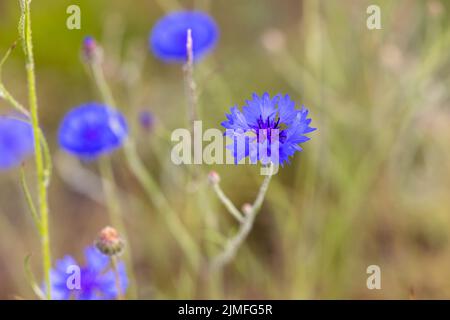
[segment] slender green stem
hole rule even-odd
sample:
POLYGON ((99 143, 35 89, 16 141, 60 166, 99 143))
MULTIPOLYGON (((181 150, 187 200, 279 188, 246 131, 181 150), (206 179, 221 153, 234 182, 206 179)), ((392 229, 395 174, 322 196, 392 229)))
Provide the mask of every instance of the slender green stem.
POLYGON ((250 213, 248 212, 240 226, 239 230, 235 236, 228 240, 223 251, 217 256, 213 260, 211 264, 211 269, 214 271, 220 271, 222 268, 233 260, 237 252, 251 231, 253 227, 255 219, 260 210, 270 183, 273 174, 265 175, 265 178, 260 188, 256 199, 251 207, 250 213))
POLYGON ((260 188, 259 192, 255 201, 252 206, 252 210, 249 215, 256 215, 258 214, 263 203, 273 174, 268 174, 270 175, 266 175, 264 180, 260 188))
MULTIPOLYGON (((112 166, 111 159, 107 157, 102 157, 99 162, 100 173, 102 181, 104 193, 105 202, 108 209, 109 219, 113 227, 117 228, 117 229, 125 241, 125 243, 130 243, 125 225, 123 221, 121 208, 115 182, 114 174, 112 166)), ((132 250, 129 245, 124 254, 124 259, 128 268, 130 277, 132 283, 136 285, 136 280, 132 260, 132 250)), ((134 285, 131 292, 132 297, 136 297, 136 293, 134 285)))
POLYGON ((112 226, 118 229, 120 234, 127 240, 125 227, 121 215, 120 203, 119 203, 116 190, 114 180, 115 182, 111 161, 111 159, 107 157, 102 157, 99 161, 100 174, 101 176, 103 186, 105 201, 109 213, 112 226))
POLYGON ((147 170, 139 157, 132 141, 128 140, 125 145, 125 153, 131 170, 144 189, 151 200, 160 213, 161 211, 172 234, 175 238, 185 254, 194 270, 196 270, 201 259, 201 255, 197 245, 179 218, 177 213, 172 209, 168 201, 164 195, 159 189, 157 184, 151 175, 147 170))
POLYGON ((238 222, 243 223, 245 219, 241 212, 237 209, 230 199, 225 195, 218 182, 213 184, 213 189, 221 202, 222 202, 227 209, 228 211, 238 222))
POLYGON ((16 43, 14 43, 8 50, 4 56, 0 61, 0 97, 8 102, 16 109, 21 113, 29 117, 30 115, 27 109, 16 100, 9 92, 4 86, 1 78, 1 74, 3 66, 10 55, 15 48, 16 47, 16 43))
POLYGON ((124 298, 122 290, 122 286, 120 276, 118 269, 118 267, 117 258, 114 256, 110 256, 111 264, 115 279, 115 283, 117 290, 117 299, 119 300, 123 300, 124 298))
POLYGON ((0 98, 2 98, 8 102, 17 110, 21 113, 27 116, 30 116, 30 113, 14 98, 4 86, 4 85, 0 83, 0 98))
POLYGON ((41 133, 39 125, 37 96, 36 91, 36 84, 34 58, 33 52, 30 5, 30 1, 26 0, 22 2, 23 8, 23 14, 22 18, 24 47, 26 63, 26 69, 28 88, 28 94, 31 122, 33 130, 34 139, 35 157, 37 176, 37 184, 39 204, 39 208, 41 227, 41 243, 43 259, 43 266, 46 289, 46 295, 47 299, 51 299, 50 269, 51 269, 50 239, 49 234, 49 212, 47 200, 47 187, 43 153, 41 146, 41 133))
POLYGON ((36 281, 33 273, 30 266, 30 262, 31 254, 27 255, 24 261, 24 265, 25 273, 27 280, 35 294, 42 300, 46 300, 46 296, 45 294, 42 290, 41 288, 36 281))
MULTIPOLYGON (((187 55, 187 60, 183 67, 185 87, 188 102, 187 115, 188 122, 190 127, 191 135, 194 136, 194 125, 196 120, 198 120, 198 100, 197 85, 194 76, 194 56, 193 47, 192 30, 188 28, 187 33, 186 49, 187 55)), ((193 186, 195 190, 198 181, 199 175, 199 168, 195 165, 190 167, 189 185, 193 186)), ((194 151, 194 156, 196 153, 194 151)), ((196 163, 196 160, 193 161, 196 163)))
MULTIPOLYGON (((157 184, 145 167, 135 149, 133 142, 128 138, 124 146, 125 155, 131 170, 159 211, 164 213, 163 215, 170 230, 187 257, 192 267, 196 269, 201 259, 201 255, 198 247, 193 239, 180 220, 176 212, 172 209, 167 200, 160 190, 157 184)), ((111 106, 116 106, 115 101, 104 75, 100 61, 94 61, 90 65, 94 80, 105 103, 111 106)))
POLYGON ((191 126, 191 130, 193 131, 194 121, 198 120, 198 101, 197 86, 194 77, 194 61, 193 44, 192 33, 191 29, 187 29, 187 40, 186 47, 187 57, 187 61, 183 68, 184 73, 185 77, 185 82, 188 100, 188 116, 189 122, 191 126))
POLYGON ((95 83, 97 86, 100 92, 101 96, 105 103, 109 105, 111 107, 116 107, 114 98, 105 78, 101 63, 96 61, 90 64, 90 65, 92 69, 92 74, 94 78, 95 83))
POLYGON ((25 172, 23 168, 23 166, 20 171, 21 175, 20 179, 21 185, 29 210, 31 214, 36 227, 38 230, 40 236, 42 232, 41 223, 40 219, 39 214, 35 206, 30 192, 26 181, 25 172))

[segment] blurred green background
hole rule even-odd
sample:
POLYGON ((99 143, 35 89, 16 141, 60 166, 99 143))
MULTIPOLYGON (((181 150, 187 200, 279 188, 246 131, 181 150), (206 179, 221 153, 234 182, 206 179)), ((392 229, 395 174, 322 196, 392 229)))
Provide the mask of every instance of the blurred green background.
MULTIPOLYGON (((300 153, 274 177, 267 197, 251 235, 223 276, 219 289, 209 287, 201 269, 191 270, 168 229, 162 213, 156 210, 128 169, 122 151, 116 152, 113 157, 123 213, 129 235, 139 298, 257 298, 266 299, 371 298, 450 298, 450 248, 449 241, 450 213, 450 53, 449 2, 436 0, 363 1, 351 0, 200 0, 196 1, 164 0, 131 1, 113 0, 34 0, 32 4, 33 33, 42 126, 49 141, 55 164, 50 192, 52 260, 71 254, 83 261, 83 248, 92 243, 100 229, 109 223, 95 163, 82 164, 59 151, 56 140, 59 121, 69 109, 83 102, 101 100, 86 73, 80 58, 80 46, 84 35, 93 35, 104 48, 105 72, 122 111, 126 113, 141 156, 175 209, 207 257, 217 252, 219 247, 210 236, 211 228, 229 237, 237 227, 206 185, 201 199, 185 187, 186 168, 174 166, 170 160, 170 131, 185 126, 186 102, 181 66, 161 63, 148 50, 148 35, 155 21, 166 12, 180 8, 195 8, 209 12, 217 21, 221 34, 216 50, 197 66, 195 72, 200 91, 200 104, 203 126, 219 128, 231 106, 243 104, 253 92, 288 93, 293 99, 309 108, 316 131, 300 153), (382 30, 368 30, 366 7, 375 3, 381 7, 382 30), (157 117, 156 128, 150 133, 137 126, 137 113, 146 108, 157 117), (66 9, 71 3, 81 7, 81 30, 68 30, 66 9), (366 269, 370 264, 381 267, 381 290, 368 290, 366 269)), ((0 173, 0 299, 35 298, 23 272, 23 260, 30 252, 34 273, 41 279, 39 241, 19 186, 19 171, 0 173)), ((222 177, 222 187, 237 206, 253 201, 262 179, 256 166, 204 166, 202 173, 215 169, 222 177)), ((0 0, 0 51, 2 55, 18 37, 19 3, 13 0, 0 0)), ((22 50, 17 48, 5 65, 2 78, 5 84, 20 101, 26 103, 26 85, 22 50)), ((33 164, 31 159, 26 164, 30 182, 33 178, 33 164)), ((12 110, 0 99, 0 113, 5 114, 12 110)))

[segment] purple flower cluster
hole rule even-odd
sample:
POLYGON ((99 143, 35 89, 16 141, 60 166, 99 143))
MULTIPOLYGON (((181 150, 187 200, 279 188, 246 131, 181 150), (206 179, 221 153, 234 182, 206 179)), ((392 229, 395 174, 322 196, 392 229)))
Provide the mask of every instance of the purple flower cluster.
MULTIPOLYGON (((80 268, 79 281, 79 288, 76 287, 76 281, 71 281, 70 277, 75 275, 73 266, 78 267, 76 260, 71 256, 66 256, 56 262, 56 266, 51 271, 51 288, 52 298, 56 300, 66 300, 70 299, 81 300, 85 300, 114 299, 118 297, 118 291, 115 274, 110 265, 110 261, 109 257, 103 254, 93 246, 85 248, 85 258, 86 264, 80 268), (71 289, 71 285, 75 286, 71 289)), ((125 293, 128 285, 128 281, 124 263, 120 262, 117 267, 120 282, 121 294, 125 293)))

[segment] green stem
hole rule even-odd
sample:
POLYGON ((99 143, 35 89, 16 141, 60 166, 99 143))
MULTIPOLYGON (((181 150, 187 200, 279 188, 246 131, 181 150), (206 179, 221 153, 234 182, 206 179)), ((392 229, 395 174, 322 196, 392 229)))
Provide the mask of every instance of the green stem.
POLYGON ((36 90, 36 84, 34 58, 33 52, 32 41, 31 16, 30 11, 30 1, 26 0, 23 3, 23 33, 24 47, 26 63, 26 69, 28 88, 28 94, 31 122, 33 130, 34 139, 35 157, 37 176, 37 183, 41 229, 41 246, 43 258, 43 266, 46 289, 46 295, 47 299, 51 299, 50 269, 51 269, 50 239, 49 234, 49 212, 47 198, 46 176, 40 138, 41 134, 38 115, 38 106, 36 90))
POLYGON ((216 257, 214 259, 211 264, 211 269, 214 271, 218 271, 222 270, 222 268, 233 260, 237 252, 251 231, 253 227, 255 219, 260 210, 270 183, 273 174, 265 175, 265 178, 260 188, 256 199, 252 206, 250 212, 245 216, 244 220, 241 224, 239 229, 237 233, 233 238, 229 239, 225 246, 224 250, 216 257))
POLYGON ((244 218, 242 214, 235 206, 232 202, 224 193, 219 184, 220 183, 213 183, 213 188, 220 201, 224 204, 228 211, 238 222, 243 223, 245 219, 244 218))
POLYGON ((144 189, 151 200, 160 213, 161 211, 172 234, 187 257, 194 270, 198 269, 198 264, 201 260, 201 255, 197 245, 179 218, 177 213, 172 209, 168 201, 159 188, 153 177, 149 174, 137 153, 134 145, 129 139, 125 145, 125 154, 131 170, 144 189))
MULTIPOLYGON (((153 177, 149 174, 136 151, 133 142, 128 139, 125 142, 124 149, 127 160, 131 170, 159 211, 164 213, 163 215, 170 230, 187 257, 194 270, 198 267, 198 263, 202 260, 198 248, 195 242, 180 220, 176 212, 172 209, 164 195, 163 195, 153 177)), ((94 80, 105 103, 113 107, 116 105, 115 101, 104 75, 101 63, 98 60, 90 64, 94 80)))
POLYGON ((108 85, 103 72, 101 63, 97 62, 94 62, 90 64, 90 65, 92 69, 92 74, 94 78, 95 83, 97 86, 100 92, 101 96, 105 103, 109 105, 111 107, 116 107, 114 99, 110 89, 108 85))
POLYGON ((117 299, 120 300, 124 300, 121 283, 120 276, 118 269, 118 265, 117 260, 115 256, 110 256, 111 264, 115 279, 115 283, 117 290, 117 299))
MULTIPOLYGON (((130 244, 127 232, 123 219, 118 194, 115 185, 115 180, 112 166, 111 159, 107 157, 102 157, 99 161, 99 166, 103 187, 105 202, 108 209, 109 217, 111 224, 117 229, 124 239, 126 243, 130 244)), ((124 254, 124 259, 129 273, 130 281, 134 285, 131 286, 130 297, 136 297, 137 293, 135 285, 137 285, 132 260, 132 248, 128 245, 127 249, 124 254)))
POLYGON ((194 121, 198 120, 198 101, 197 86, 194 77, 194 63, 193 44, 192 33, 191 29, 187 29, 187 41, 186 45, 187 57, 187 61, 183 68, 185 79, 185 84, 187 93, 188 101, 188 118, 191 128, 192 133, 193 131, 194 121))
POLYGON ((30 116, 30 113, 14 98, 4 86, 1 82, 0 85, 0 98, 2 98, 8 102, 18 111, 26 116, 30 116))
POLYGON ((99 161, 100 174, 102 180, 105 202, 108 208, 110 219, 112 226, 118 229, 120 234, 126 238, 126 232, 121 214, 120 205, 118 199, 114 181, 115 181, 111 161, 111 159, 107 157, 102 157, 99 161))
POLYGON ((40 236, 42 232, 41 229, 41 224, 39 214, 35 206, 30 192, 28 186, 26 182, 25 172, 23 167, 21 167, 20 174, 20 181, 21 185, 29 210, 31 214, 36 227, 38 230, 40 236))

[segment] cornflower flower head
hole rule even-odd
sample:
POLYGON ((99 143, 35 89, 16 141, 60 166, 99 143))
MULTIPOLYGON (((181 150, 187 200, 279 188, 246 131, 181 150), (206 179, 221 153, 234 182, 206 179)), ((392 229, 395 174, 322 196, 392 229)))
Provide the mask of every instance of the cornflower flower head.
POLYGON ((249 157, 252 164, 259 162, 265 165, 271 163, 284 165, 285 163, 289 163, 289 158, 302 149, 299 145, 311 139, 305 135, 317 129, 310 127, 311 120, 308 116, 308 110, 304 107, 297 109, 294 101, 287 95, 276 94, 273 98, 268 93, 264 93, 261 97, 254 93, 252 99, 246 101, 246 105, 242 109, 242 113, 236 106, 231 108, 230 114, 226 114, 227 120, 221 123, 223 127, 227 129, 225 135, 232 139, 233 143, 227 146, 227 149, 231 150, 235 159, 235 163, 239 162, 243 159, 249 157))
POLYGON ((190 28, 192 34, 194 60, 198 60, 213 49, 216 44, 218 37, 218 28, 214 20, 208 15, 200 11, 177 11, 168 14, 159 20, 155 25, 152 30, 149 41, 150 46, 156 57, 166 62, 174 62, 183 63, 187 61, 187 33, 190 28))
POLYGON ((63 119, 59 129, 58 137, 60 146, 66 151, 84 160, 93 160, 104 154, 108 154, 121 146, 128 133, 128 127, 124 116, 118 111, 106 105, 95 103, 87 103, 74 108, 63 119))
MULTIPOLYGON (((50 274, 51 280, 51 291, 53 299, 58 300, 66 300, 70 299, 81 300, 107 300, 117 298, 118 294, 116 279, 114 272, 111 266, 109 257, 101 253, 95 246, 90 246, 85 249, 85 260, 86 264, 80 268, 79 288, 70 288, 73 266, 79 266, 73 257, 68 255, 61 259, 56 261, 56 266, 52 269, 50 274)), ((128 286, 128 282, 124 262, 119 262, 117 266, 117 270, 120 280, 121 292, 125 292, 128 286)))
POLYGON ((33 133, 31 125, 23 120, 14 118, 7 116, 0 116, 0 170, 8 170, 19 165, 29 157, 34 151, 33 133))

